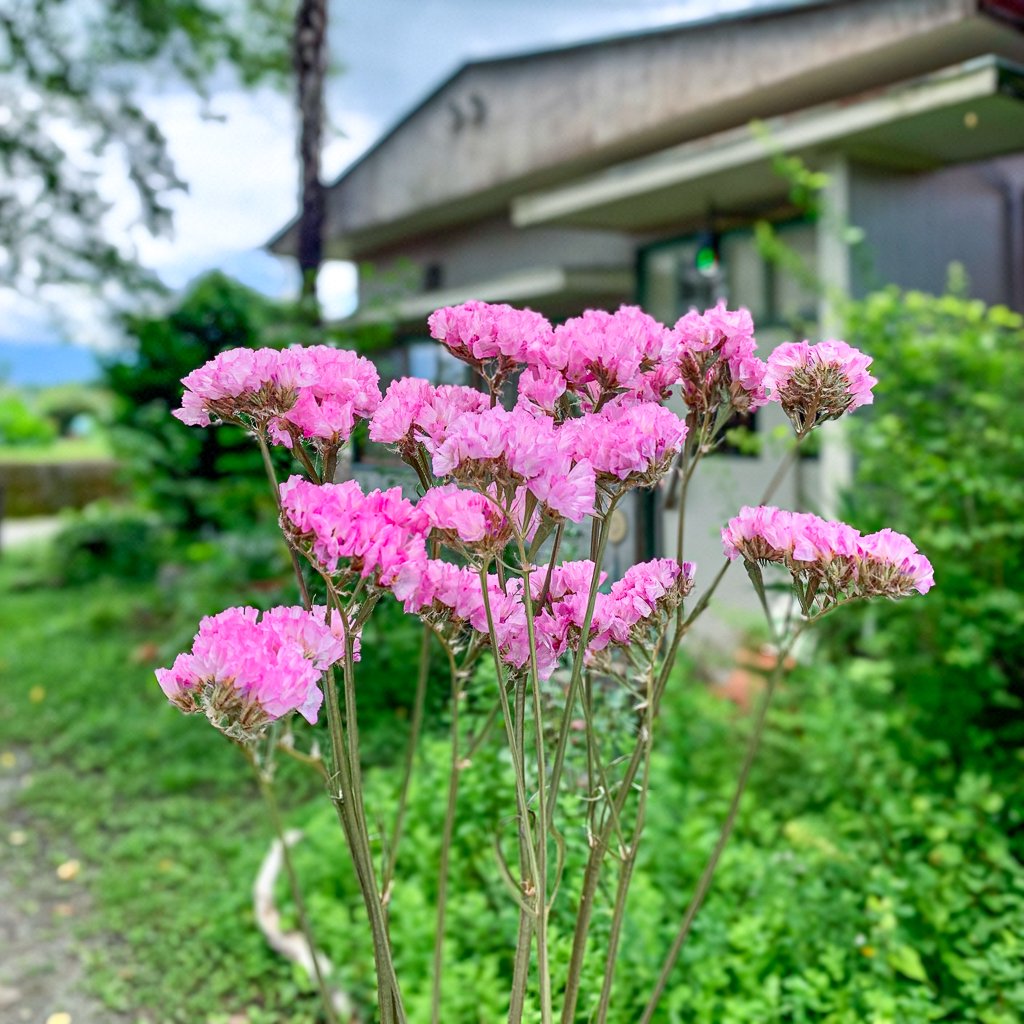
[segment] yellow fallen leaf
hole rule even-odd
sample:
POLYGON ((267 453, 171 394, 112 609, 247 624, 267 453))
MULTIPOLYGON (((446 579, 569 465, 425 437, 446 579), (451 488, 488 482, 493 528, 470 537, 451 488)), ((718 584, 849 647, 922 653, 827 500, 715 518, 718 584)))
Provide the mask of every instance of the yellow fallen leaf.
POLYGON ((56 870, 57 877, 65 881, 74 879, 79 874, 80 868, 80 861, 73 859, 61 864, 56 870))
POLYGON ((41 686, 37 685, 31 688, 28 695, 31 702, 34 703, 40 703, 45 699, 46 693, 45 689, 41 686))
POLYGON ((3 751, 0 755, 0 766, 7 768, 14 768, 17 762, 17 758, 13 751, 3 751))
POLYGON ((20 846, 26 844, 28 836, 26 832, 22 830, 15 830, 9 833, 8 840, 11 846, 20 846))
POLYGON ((50 1015, 46 1020, 46 1024, 72 1024, 72 1019, 71 1015, 65 1012, 59 1012, 50 1015))

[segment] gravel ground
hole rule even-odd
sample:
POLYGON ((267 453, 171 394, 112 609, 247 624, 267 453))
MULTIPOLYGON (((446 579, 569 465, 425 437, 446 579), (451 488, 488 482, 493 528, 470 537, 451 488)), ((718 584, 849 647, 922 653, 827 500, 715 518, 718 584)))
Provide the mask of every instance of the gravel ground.
POLYGON ((25 753, 10 750, 0 752, 0 925, 0 1023, 15 1024, 127 1024, 128 1019, 105 1008, 84 991, 85 972, 82 961, 83 946, 74 934, 75 922, 89 912, 89 897, 77 879, 77 863, 68 859, 55 868, 47 841, 15 806, 17 793, 27 780, 30 767, 25 753))

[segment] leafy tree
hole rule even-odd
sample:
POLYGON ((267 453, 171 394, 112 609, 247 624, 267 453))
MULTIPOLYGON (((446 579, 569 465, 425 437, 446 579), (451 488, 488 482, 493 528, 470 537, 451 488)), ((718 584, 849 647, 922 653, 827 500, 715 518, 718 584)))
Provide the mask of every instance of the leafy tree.
POLYGON ((169 226, 168 192, 185 187, 170 161, 165 138, 140 101, 140 67, 148 78, 182 81, 202 91, 214 71, 229 66, 247 84, 286 73, 289 53, 287 25, 292 3, 286 0, 55 0, 0 0, 0 282, 24 290, 52 283, 144 279, 128 257, 104 235, 103 220, 110 205, 99 183, 102 169, 122 165, 143 224, 155 233, 169 226))
POLYGON ((266 343, 283 314, 273 303, 220 273, 211 273, 195 282, 173 310, 165 316, 128 316, 125 325, 135 344, 131 356, 107 363, 104 368, 105 384, 118 396, 112 437, 116 449, 126 463, 138 494, 173 524, 191 530, 208 523, 216 527, 235 527, 253 521, 271 500, 258 452, 240 429, 223 427, 211 431, 186 426, 170 415, 181 403, 181 378, 222 351, 235 347, 258 347, 266 343))

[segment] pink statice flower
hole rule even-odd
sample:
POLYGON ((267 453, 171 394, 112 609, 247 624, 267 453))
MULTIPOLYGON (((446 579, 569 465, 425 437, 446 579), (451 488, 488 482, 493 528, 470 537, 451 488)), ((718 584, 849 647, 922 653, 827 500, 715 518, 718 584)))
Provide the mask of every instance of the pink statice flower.
POLYGON ((904 596, 914 591, 925 595, 934 585, 934 573, 930 562, 906 536, 889 529, 884 530, 862 537, 859 543, 859 585, 864 595, 904 596))
POLYGON ((508 305, 471 301, 458 306, 439 309, 429 316, 428 323, 431 336, 445 345, 452 353, 478 370, 488 381, 492 391, 516 368, 550 347, 552 330, 549 322, 541 315, 527 309, 517 309, 508 305))
POLYGON ((841 601, 874 596, 905 597, 915 590, 924 595, 934 583, 931 564, 904 535, 887 530, 865 537, 846 523, 828 521, 809 513, 796 513, 770 506, 743 507, 722 531, 723 547, 730 560, 740 556, 749 563, 782 565, 792 573, 807 612, 814 599, 818 600, 822 610, 841 601))
POLYGON ((722 301, 702 314, 692 311, 680 318, 674 328, 679 340, 679 372, 683 400, 691 410, 704 414, 725 406, 741 413, 753 411, 767 402, 765 382, 766 366, 756 354, 753 322, 747 309, 729 311, 722 301))
POLYGON ((465 412, 479 412, 489 407, 490 402, 487 395, 468 387, 450 385, 434 386, 425 380, 411 377, 396 380, 390 384, 370 423, 370 440, 393 446, 408 462, 415 459, 419 445, 426 442, 433 451, 446 439, 448 426, 465 412))
POLYGON ((181 409, 174 411, 173 415, 189 425, 208 426, 212 423, 211 416, 222 419, 231 419, 257 410, 260 395, 273 383, 273 350, 254 350, 246 348, 234 348, 220 353, 201 367, 192 371, 181 381, 186 389, 181 409))
POLYGON ((878 381, 868 373, 871 357, 850 346, 845 341, 827 340, 814 345, 806 341, 782 344, 775 349, 768 358, 765 382, 771 393, 771 399, 780 403, 798 431, 804 433, 820 423, 833 419, 873 401, 872 388, 878 381))
POLYGON ((558 410, 559 401, 566 392, 567 382, 560 370, 544 366, 529 366, 521 374, 518 381, 518 394, 519 404, 531 405, 549 416, 555 416, 558 410))
POLYGON ((255 608, 233 608, 202 620, 190 652, 178 655, 171 669, 157 669, 156 678, 168 699, 186 713, 203 711, 216 727, 233 738, 244 742, 257 738, 268 723, 296 710, 311 723, 315 722, 323 697, 319 685, 321 675, 344 656, 344 644, 333 625, 327 623, 325 609, 320 607, 308 612, 301 608, 275 608, 261 616, 255 608))
POLYGON ((482 411, 465 413, 450 424, 444 441, 435 447, 428 441, 424 446, 431 452, 433 472, 439 477, 449 476, 480 491, 486 491, 493 483, 502 491, 517 491, 524 487, 539 501, 548 514, 578 522, 594 511, 596 484, 592 466, 583 458, 574 458, 558 427, 550 418, 520 406, 510 410, 496 406, 482 411))
POLYGON ((254 430, 266 430, 271 443, 293 448, 297 441, 311 441, 317 449, 336 448, 348 440, 357 417, 370 417, 380 402, 378 373, 370 361, 349 351, 321 345, 304 348, 250 350, 242 347, 226 351, 182 379, 185 389, 181 408, 173 414, 189 425, 209 426, 214 420, 237 423, 254 430))
POLYGON ((655 403, 628 405, 612 402, 600 411, 567 421, 559 429, 560 440, 576 461, 586 461, 592 466, 600 481, 617 482, 630 486, 650 486, 665 473, 684 444, 688 429, 685 423, 668 409, 655 403))
POLYGON ((492 552, 504 547, 511 535, 510 524, 494 497, 460 487, 453 483, 428 489, 417 503, 417 509, 426 515, 431 528, 476 550, 492 552))
POLYGON ((555 351, 561 356, 557 368, 563 373, 570 389, 579 395, 585 410, 593 410, 615 396, 626 396, 627 400, 660 400, 675 380, 678 342, 674 333, 637 307, 624 306, 614 313, 587 309, 581 316, 570 319, 555 329, 555 351))
POLYGON ((430 528, 428 517, 402 496, 399 488, 365 494, 356 481, 350 480, 340 484, 315 485, 297 476, 293 476, 280 487, 282 525, 294 543, 309 554, 326 572, 342 575, 355 574, 382 588, 392 588, 399 582, 408 583, 411 574, 421 572, 426 560, 425 540, 430 528))

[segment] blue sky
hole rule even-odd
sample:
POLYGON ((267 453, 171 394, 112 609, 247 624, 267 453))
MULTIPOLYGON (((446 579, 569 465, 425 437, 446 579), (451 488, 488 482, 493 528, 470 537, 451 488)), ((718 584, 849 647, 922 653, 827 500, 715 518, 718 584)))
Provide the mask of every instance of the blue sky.
MULTIPOLYGON (((334 133, 324 155, 328 176, 337 175, 399 117, 466 60, 560 44, 772 4, 778 0, 384 0, 360 3, 332 4, 331 47, 333 64, 340 70, 330 81, 328 106, 334 133)), ((291 295, 296 283, 292 266, 264 252, 261 245, 294 214, 296 199, 293 121, 289 97, 266 91, 255 93, 229 88, 216 92, 211 105, 215 118, 205 117, 197 99, 188 92, 173 89, 150 93, 145 105, 167 137, 180 174, 189 184, 189 193, 174 196, 175 228, 172 236, 154 239, 127 223, 112 230, 171 286, 177 289, 207 269, 220 268, 271 296, 291 295)), ((52 295, 50 305, 0 289, 0 374, 6 364, 14 384, 90 377, 90 358, 51 347, 65 338, 85 347, 110 348, 118 339, 93 298, 71 290, 52 295)), ((320 284, 328 314, 343 315, 354 305, 354 270, 345 264, 327 265, 320 284)))

